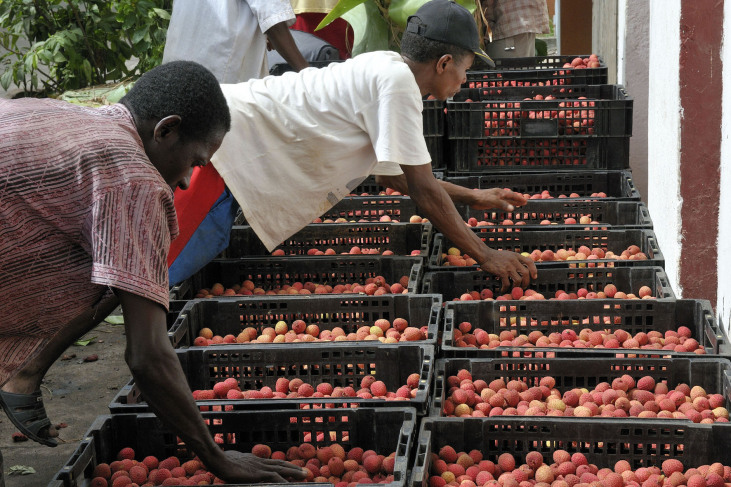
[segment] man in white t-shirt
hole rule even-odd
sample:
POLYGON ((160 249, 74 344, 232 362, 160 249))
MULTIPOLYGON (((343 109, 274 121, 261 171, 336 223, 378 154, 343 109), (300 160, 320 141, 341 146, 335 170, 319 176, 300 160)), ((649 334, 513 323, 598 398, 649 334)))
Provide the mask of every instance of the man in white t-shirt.
POLYGON ((221 83, 236 83, 266 76, 269 70, 267 59, 267 37, 275 50, 296 70, 308 67, 307 62, 297 47, 288 27, 295 22, 295 15, 289 0, 175 0, 169 25, 163 57, 163 63, 176 60, 195 61, 207 67, 221 83))
POLYGON ((379 181, 409 194, 426 217, 459 248, 477 261, 482 269, 500 276, 506 289, 511 282, 524 287, 538 275, 533 261, 516 253, 490 249, 464 223, 452 201, 467 203, 476 208, 505 208, 525 204, 523 197, 513 192, 498 189, 477 191, 436 180, 433 175, 422 127, 422 98, 428 94, 442 100, 457 94, 477 53, 493 63, 479 47, 479 34, 473 18, 465 8, 449 0, 433 0, 423 5, 409 20, 403 37, 401 54, 388 51, 365 53, 343 63, 232 85, 222 85, 232 116, 232 130, 212 159, 213 164, 241 206, 247 220, 265 245, 270 250, 323 213, 348 194, 369 174, 376 174, 379 181))

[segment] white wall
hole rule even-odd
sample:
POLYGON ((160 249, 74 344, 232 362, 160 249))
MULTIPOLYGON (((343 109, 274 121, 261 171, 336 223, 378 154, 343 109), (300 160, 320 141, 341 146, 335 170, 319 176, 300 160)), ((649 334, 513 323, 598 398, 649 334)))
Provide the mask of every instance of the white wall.
POLYGON ((648 204, 660 248, 666 259, 666 270, 672 287, 678 297, 683 296, 679 285, 679 260, 681 249, 681 207, 679 163, 680 159, 680 133, 681 117, 679 93, 680 0, 650 0, 649 59, 649 85, 653 88, 648 92, 648 182, 648 204))
POLYGON ((723 64, 723 76, 724 84, 722 100, 722 120, 720 200, 718 246, 718 289, 716 310, 719 320, 725 327, 727 333, 731 333, 731 272, 731 218, 731 182, 731 1, 724 1, 724 32, 721 56, 723 64))
POLYGON ((640 192, 644 202, 648 202, 648 110, 649 76, 648 56, 649 50, 650 0, 624 0, 619 3, 618 22, 618 83, 624 84, 633 100, 633 129, 630 144, 630 166, 632 170, 634 184, 640 192))

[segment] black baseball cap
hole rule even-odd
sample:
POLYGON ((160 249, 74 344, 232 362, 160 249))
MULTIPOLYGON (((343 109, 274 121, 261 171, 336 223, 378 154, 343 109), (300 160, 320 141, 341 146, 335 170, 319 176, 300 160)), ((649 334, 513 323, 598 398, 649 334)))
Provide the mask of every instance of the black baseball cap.
POLYGON ((406 31, 414 33, 428 39, 454 45, 472 51, 485 63, 491 67, 495 67, 495 63, 480 47, 480 38, 475 20, 466 8, 450 0, 431 0, 424 4, 412 15, 408 17, 406 31), (418 22, 411 21, 418 18, 418 22))

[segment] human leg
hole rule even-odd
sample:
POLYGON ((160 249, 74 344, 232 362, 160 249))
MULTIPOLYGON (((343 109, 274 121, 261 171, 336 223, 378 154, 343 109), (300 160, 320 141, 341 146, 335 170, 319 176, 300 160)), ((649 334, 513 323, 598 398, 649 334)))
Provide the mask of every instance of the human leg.
POLYGON ((59 434, 47 418, 43 405, 40 384, 45 374, 58 357, 76 340, 94 327, 116 308, 118 301, 116 297, 110 295, 95 307, 84 312, 71 321, 58 332, 42 350, 19 370, 12 378, 2 385, 0 396, 0 404, 10 419, 20 431, 30 438, 50 446, 55 446, 55 441, 44 441, 45 438, 55 437, 59 434))
POLYGON ((531 33, 524 33, 502 39, 498 39, 487 44, 485 50, 492 59, 501 58, 531 57, 535 56, 535 34, 531 33))

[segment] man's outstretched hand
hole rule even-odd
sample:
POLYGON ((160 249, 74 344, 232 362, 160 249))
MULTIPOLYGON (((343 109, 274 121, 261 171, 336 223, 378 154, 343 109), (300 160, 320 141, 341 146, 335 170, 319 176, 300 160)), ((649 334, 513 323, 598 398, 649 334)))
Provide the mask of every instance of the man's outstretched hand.
POLYGON ((491 249, 489 258, 481 264, 481 268, 485 271, 498 276, 502 282, 502 291, 504 292, 515 286, 525 288, 527 287, 531 280, 537 278, 537 270, 533 261, 529 258, 511 251, 497 251, 491 249))
POLYGON ((228 449, 225 453, 227 465, 222 465, 217 475, 228 482, 245 484, 262 482, 269 483, 284 483, 290 480, 302 480, 306 477, 306 473, 303 469, 283 460, 263 459, 249 453, 244 453, 228 449))
POLYGON ((517 207, 525 205, 528 201, 522 194, 513 191, 509 189, 493 188, 488 189, 478 189, 474 190, 474 199, 469 205, 474 209, 480 210, 493 209, 498 209, 506 211, 512 211, 517 207))

